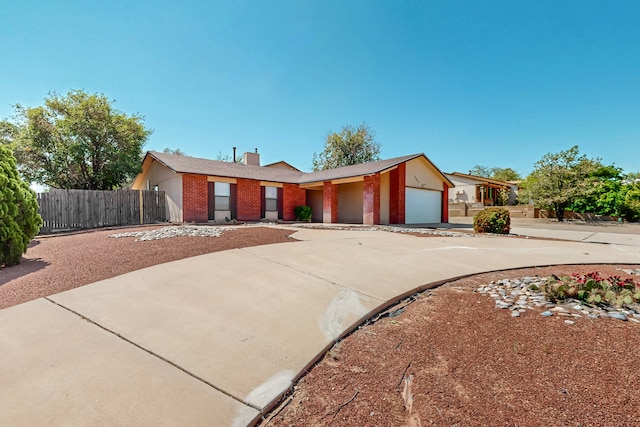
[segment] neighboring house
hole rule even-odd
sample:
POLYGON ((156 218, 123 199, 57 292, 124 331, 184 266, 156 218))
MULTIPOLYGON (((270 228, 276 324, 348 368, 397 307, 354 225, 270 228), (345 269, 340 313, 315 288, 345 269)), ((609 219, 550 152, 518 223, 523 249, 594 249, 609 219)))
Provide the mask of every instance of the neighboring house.
POLYGON ((272 164, 263 165, 263 167, 268 167, 286 169, 288 170, 301 172, 301 171, 288 163, 284 161, 278 161, 280 162, 270 163, 272 164))
POLYGON ((517 183, 497 180, 455 172, 450 174, 445 174, 448 179, 456 186, 449 189, 449 201, 455 203, 465 202, 466 203, 479 203, 485 206, 494 206, 498 201, 500 189, 504 189, 508 190, 508 201, 507 205, 514 205, 517 199, 518 187, 517 183))
POLYGON ((145 155, 141 172, 134 181, 133 189, 155 189, 165 191, 168 209, 167 220, 174 222, 222 222, 232 219, 243 221, 257 221, 261 219, 295 221, 295 206, 311 205, 314 223, 407 224, 448 222, 448 190, 454 185, 423 153, 310 173, 301 172, 284 161, 261 167, 259 153, 244 153, 243 163, 225 162, 150 151, 145 155))

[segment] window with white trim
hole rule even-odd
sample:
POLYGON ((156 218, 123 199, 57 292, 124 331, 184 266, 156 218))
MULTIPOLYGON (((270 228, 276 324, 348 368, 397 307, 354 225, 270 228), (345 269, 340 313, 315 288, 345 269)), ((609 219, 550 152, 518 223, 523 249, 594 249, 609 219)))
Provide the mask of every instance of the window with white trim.
POLYGON ((221 182, 215 182, 214 186, 215 202, 215 210, 224 211, 230 210, 230 184, 221 182))
POLYGON ((277 211, 278 207, 277 206, 277 187, 273 187, 265 186, 265 211, 277 211))

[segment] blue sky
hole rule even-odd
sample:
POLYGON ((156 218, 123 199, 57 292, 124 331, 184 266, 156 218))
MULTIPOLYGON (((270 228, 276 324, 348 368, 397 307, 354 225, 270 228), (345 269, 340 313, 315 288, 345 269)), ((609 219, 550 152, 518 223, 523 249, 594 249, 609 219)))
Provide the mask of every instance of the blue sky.
POLYGON ((0 1, 0 119, 12 116, 15 102, 27 106, 40 106, 49 92, 66 93, 70 88, 106 94, 123 113, 140 113, 153 131, 145 149, 178 148, 192 156, 215 158, 219 152, 230 154, 233 145, 241 152, 259 148, 263 164, 283 160, 309 171, 313 153, 322 150, 327 133, 364 122, 375 131, 384 159, 423 151, 441 170, 466 172, 475 165, 511 167, 526 176, 540 156, 579 145, 582 153, 630 171, 640 171, 640 1, 453 0, 395 1, 108 1, 0 1))

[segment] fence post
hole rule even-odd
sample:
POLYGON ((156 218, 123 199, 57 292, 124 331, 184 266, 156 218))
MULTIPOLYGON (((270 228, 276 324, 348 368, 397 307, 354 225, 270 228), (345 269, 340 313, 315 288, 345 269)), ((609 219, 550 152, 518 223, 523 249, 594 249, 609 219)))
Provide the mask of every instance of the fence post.
POLYGON ((143 195, 142 190, 138 190, 139 194, 140 208, 140 214, 139 216, 141 226, 143 223, 144 225, 144 210, 143 195))

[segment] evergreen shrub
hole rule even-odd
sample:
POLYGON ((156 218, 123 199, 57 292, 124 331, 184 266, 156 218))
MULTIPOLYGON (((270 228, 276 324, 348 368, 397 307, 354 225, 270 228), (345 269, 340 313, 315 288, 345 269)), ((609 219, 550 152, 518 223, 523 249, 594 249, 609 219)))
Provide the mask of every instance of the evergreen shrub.
POLYGON ((38 212, 38 205, 35 193, 30 189, 28 184, 21 179, 16 168, 16 162, 12 152, 8 147, 0 144, 0 267, 6 267, 18 264, 30 241, 39 231, 42 224, 42 220, 38 212))

